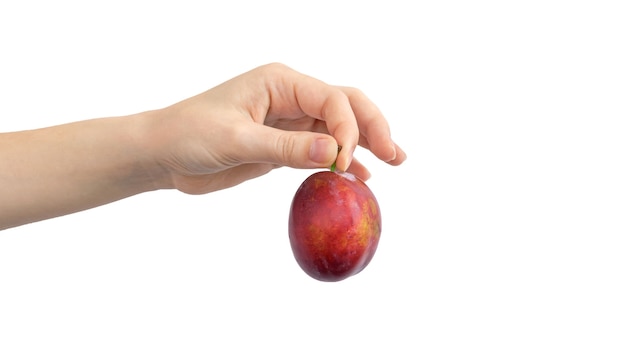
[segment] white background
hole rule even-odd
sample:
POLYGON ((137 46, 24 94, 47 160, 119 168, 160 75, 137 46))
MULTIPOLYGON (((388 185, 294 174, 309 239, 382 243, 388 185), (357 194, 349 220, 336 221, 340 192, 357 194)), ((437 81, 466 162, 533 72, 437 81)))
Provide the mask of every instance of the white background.
POLYGON ((322 283, 307 277, 296 264, 287 241, 287 215, 293 193, 311 171, 284 168, 231 189, 203 196, 191 196, 170 190, 140 195, 99 208, 0 232, 0 336, 220 336, 251 335, 354 336, 358 335, 417 336, 626 336, 626 20, 618 1, 405 1, 318 1, 305 4, 286 1, 187 1, 153 2, 3 1, 0 5, 0 132, 28 129, 85 119, 128 114, 163 107, 206 90, 253 67, 277 61, 330 83, 359 87, 381 108, 391 125, 393 137, 410 156, 401 167, 389 167, 361 149, 355 154, 373 172, 368 184, 377 196, 383 215, 383 235, 375 259, 361 274, 339 283, 322 283))

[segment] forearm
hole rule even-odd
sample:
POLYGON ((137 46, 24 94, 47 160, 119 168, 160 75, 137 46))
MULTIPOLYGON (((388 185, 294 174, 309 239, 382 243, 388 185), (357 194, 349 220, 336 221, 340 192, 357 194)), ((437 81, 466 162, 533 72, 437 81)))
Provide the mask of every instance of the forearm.
POLYGON ((0 229, 7 228, 83 210, 104 204, 143 192, 155 189, 153 175, 156 171, 152 168, 149 155, 145 149, 143 141, 146 130, 141 115, 128 116, 84 121, 41 129, 10 133, 0 134, 0 229))

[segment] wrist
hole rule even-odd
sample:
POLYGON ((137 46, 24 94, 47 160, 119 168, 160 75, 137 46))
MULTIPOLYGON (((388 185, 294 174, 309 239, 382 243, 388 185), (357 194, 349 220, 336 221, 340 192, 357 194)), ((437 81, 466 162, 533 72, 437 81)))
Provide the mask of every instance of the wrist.
POLYGON ((164 138, 168 135, 162 130, 159 120, 160 110, 152 110, 124 117, 130 120, 125 124, 129 126, 127 132, 131 140, 133 148, 132 152, 135 159, 134 168, 132 169, 133 175, 133 180, 142 187, 141 188, 144 192, 165 189, 170 189, 171 185, 169 176, 169 172, 160 159, 162 157, 164 138))

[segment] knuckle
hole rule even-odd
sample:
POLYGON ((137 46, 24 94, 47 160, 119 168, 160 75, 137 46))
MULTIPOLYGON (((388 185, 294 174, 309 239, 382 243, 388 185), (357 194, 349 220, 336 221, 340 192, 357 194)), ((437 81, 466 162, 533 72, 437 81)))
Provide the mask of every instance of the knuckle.
POLYGON ((296 138, 292 134, 288 133, 282 133, 277 137, 274 145, 276 150, 275 153, 283 158, 277 158, 279 162, 283 162, 293 163, 295 158, 297 161, 296 150, 296 138))

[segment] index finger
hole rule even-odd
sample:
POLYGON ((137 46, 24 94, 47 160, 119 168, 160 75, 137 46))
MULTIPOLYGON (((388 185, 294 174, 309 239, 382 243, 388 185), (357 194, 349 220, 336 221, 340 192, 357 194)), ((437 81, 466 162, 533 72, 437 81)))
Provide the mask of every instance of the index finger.
POLYGON ((272 80, 269 87, 270 96, 270 110, 281 112, 292 111, 296 107, 303 113, 311 117, 324 121, 330 135, 334 137, 342 149, 338 154, 336 162, 336 169, 346 171, 351 163, 353 154, 359 142, 359 126, 348 97, 342 89, 329 85, 319 80, 297 72, 281 65, 279 77, 272 80))

